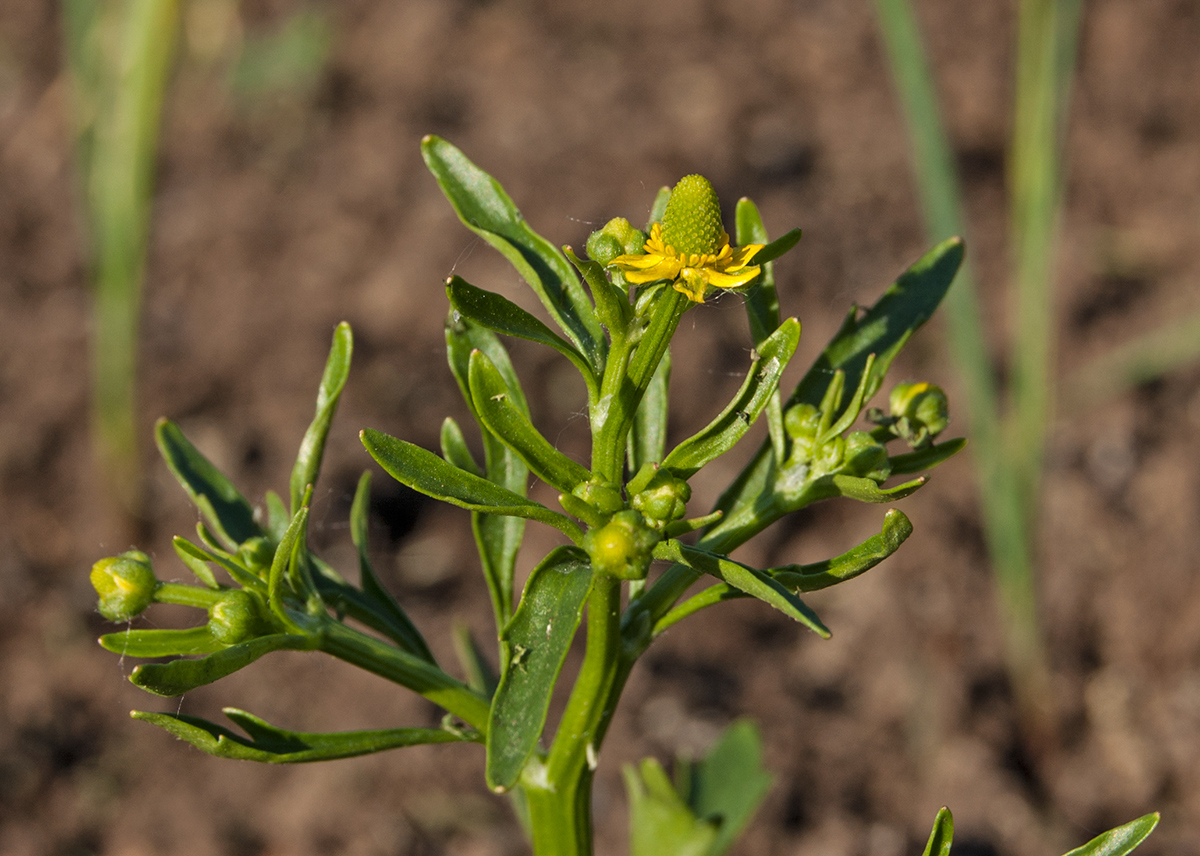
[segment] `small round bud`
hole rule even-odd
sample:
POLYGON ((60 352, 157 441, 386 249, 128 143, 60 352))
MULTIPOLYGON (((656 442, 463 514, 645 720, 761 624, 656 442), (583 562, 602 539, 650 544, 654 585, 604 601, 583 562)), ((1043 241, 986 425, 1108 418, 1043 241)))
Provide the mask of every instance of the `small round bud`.
POLYGON ((659 542, 659 535, 648 526, 641 513, 631 510, 616 512, 606 525, 588 531, 584 537, 583 547, 588 554, 593 568, 597 572, 621 579, 644 579, 651 563, 653 547, 659 542))
POLYGON ((814 477, 824 475, 835 471, 840 468, 845 458, 846 442, 842 437, 838 436, 826 442, 812 452, 812 472, 814 477))
POLYGON ((620 487, 615 484, 597 481, 589 481, 580 484, 572 491, 573 495, 587 503, 604 515, 611 515, 624 508, 625 504, 620 487))
POLYGON ((806 438, 811 439, 816 433, 820 419, 820 413, 817 408, 810 404, 802 403, 789 408, 785 414, 784 425, 786 432, 794 439, 806 438))
POLYGON ((114 557, 102 559, 94 564, 90 576, 90 580, 99 597, 98 610, 105 618, 115 622, 126 621, 140 614, 151 604, 157 583, 149 556, 140 551, 131 550, 114 557))
POLYGON ((269 570, 274 558, 274 551, 268 539, 261 537, 253 537, 242 543, 238 548, 237 555, 244 565, 252 571, 259 572, 269 570))
POLYGON ((270 629, 263 617, 259 601, 254 595, 239 589, 233 589, 223 593, 210 607, 208 627, 214 638, 227 645, 233 645, 269 633, 270 629))
POLYGON ((915 448, 924 448, 949 425, 948 400, 943 390, 935 385, 923 382, 901 384, 894 388, 889 397, 889 404, 895 424, 892 430, 907 441, 915 448))
POLYGON ((630 503, 632 507, 643 514, 652 526, 681 519, 686 514, 686 505, 691 496, 691 488, 686 482, 673 476, 665 470, 659 470, 653 477, 645 488, 632 497, 630 503))
POLYGON ((891 469, 886 448, 875 440, 868 432, 855 431, 846 436, 844 453, 846 469, 853 475, 881 482, 889 476, 891 469))
POLYGON ((621 255, 643 254, 646 241, 646 234, 632 226, 626 218, 614 218, 603 227, 590 235, 586 244, 586 251, 589 258, 605 266, 621 255))
POLYGON ((699 175, 689 175, 679 180, 673 189, 664 213, 662 224, 662 241, 678 253, 703 255, 717 253, 728 239, 722 223, 719 201, 711 182, 699 175))

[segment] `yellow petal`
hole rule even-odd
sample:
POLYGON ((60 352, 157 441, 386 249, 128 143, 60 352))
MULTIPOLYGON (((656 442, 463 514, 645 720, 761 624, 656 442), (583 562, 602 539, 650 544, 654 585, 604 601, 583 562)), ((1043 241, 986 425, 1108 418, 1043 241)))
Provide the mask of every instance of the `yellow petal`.
POLYGON ((738 288, 747 284, 756 277, 761 270, 760 266, 752 266, 738 273, 732 274, 711 270, 707 271, 707 277, 710 284, 719 288, 732 289, 738 288))
POLYGON ((729 267, 741 267, 746 265, 757 253, 763 249, 765 245, 755 244, 741 246, 734 250, 731 259, 729 263, 729 267))
POLYGON ((668 260, 667 258, 661 255, 650 254, 648 255, 622 255, 613 259, 610 264, 625 269, 643 270, 657 266, 668 260))

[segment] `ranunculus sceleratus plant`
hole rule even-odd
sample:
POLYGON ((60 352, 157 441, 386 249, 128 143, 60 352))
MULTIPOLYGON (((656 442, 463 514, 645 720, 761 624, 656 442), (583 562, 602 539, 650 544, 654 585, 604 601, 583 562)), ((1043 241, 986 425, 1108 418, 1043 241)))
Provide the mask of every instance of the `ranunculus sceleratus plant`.
MULTIPOLYGON (((98 562, 91 573, 104 617, 126 622, 156 601, 204 609, 208 620, 188 630, 128 629, 101 637, 102 646, 126 656, 176 658, 134 668, 131 682, 158 696, 178 696, 283 649, 324 651, 424 696, 447 712, 440 726, 319 734, 288 731, 232 707, 224 712, 243 732, 180 713, 133 713, 216 756, 273 763, 330 760, 425 743, 480 743, 488 787, 511 795, 537 854, 587 854, 592 848, 591 787, 605 735, 632 667, 659 636, 693 614, 731 599, 754 597, 824 638, 830 633, 801 595, 855 578, 896 551, 913 529, 900 510, 885 511, 878 534, 827 561, 759 569, 728 557, 730 552, 780 518, 831 497, 892 504, 925 485, 923 473, 963 448, 964 440, 937 441, 949 422, 946 395, 927 381, 894 386, 885 409, 869 407, 897 353, 940 303, 963 257, 957 238, 934 247, 896 280, 868 310, 852 307, 839 331, 789 396, 778 387, 800 339, 800 322, 780 317, 772 262, 798 244, 799 229, 770 241, 753 202, 738 202, 732 242, 711 183, 695 174, 658 193, 646 232, 617 217, 588 238, 585 259, 532 231, 500 185, 447 142, 431 137, 422 143, 425 161, 464 224, 506 257, 536 293, 558 331, 501 296, 451 276, 445 332, 449 366, 482 436, 483 462, 471 452, 460 425, 448 418, 441 427, 441 455, 370 428, 360 434, 365 448, 385 471, 412 490, 468 510, 495 617, 498 672, 466 633, 455 636, 461 678, 438 663, 421 633, 372 570, 367 543, 369 473, 360 480, 351 511, 351 537, 358 551, 357 585, 309 550, 306 537, 309 505, 327 434, 351 365, 350 327, 338 326, 311 422, 291 476, 288 502, 271 492, 258 510, 167 420, 157 426, 157 442, 167 464, 202 513, 195 541, 176 537, 174 548, 199 585, 159 582, 146 555, 135 550, 98 562), (668 450, 670 344, 683 315, 722 291, 737 291, 747 310, 753 352, 741 389, 707 426, 668 450), (592 446, 586 465, 561 453, 533 424, 501 336, 523 338, 554 349, 577 369, 586 385, 592 446), (741 440, 760 416, 767 421, 767 439, 710 510, 690 509, 690 478, 741 440), (514 570, 527 520, 555 528, 564 540, 531 570, 522 592, 514 592, 514 570), (547 712, 576 633, 585 634, 585 653, 556 728, 547 732, 547 712), (531 474, 557 492, 557 509, 527 497, 531 474)), ((654 758, 626 768, 632 853, 645 854, 722 854, 747 822, 769 785, 757 731, 738 721, 701 760, 676 762, 674 781, 654 758)), ((1089 844, 1080 853, 1125 853, 1148 834, 1157 818, 1148 816, 1089 844)), ((943 809, 926 852, 947 854, 952 822, 943 809)))

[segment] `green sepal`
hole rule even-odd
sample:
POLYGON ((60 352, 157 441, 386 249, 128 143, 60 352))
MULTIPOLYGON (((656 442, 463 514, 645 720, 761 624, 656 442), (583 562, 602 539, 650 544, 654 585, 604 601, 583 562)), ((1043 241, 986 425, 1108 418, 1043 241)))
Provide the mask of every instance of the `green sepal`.
POLYGON ((504 515, 535 520, 557 528, 574 541, 582 538, 582 532, 570 519, 492 482, 461 470, 421 447, 371 429, 366 429, 359 434, 366 449, 385 471, 402 483, 422 494, 473 511, 496 515, 504 515))
POLYGON ((720 856, 730 849, 765 797, 774 778, 764 767, 762 740, 757 727, 750 720, 740 719, 728 726, 700 761, 676 760, 676 787, 694 815, 700 819, 719 820, 718 835, 705 852, 705 856, 720 856))
POLYGON ((559 336, 534 316, 502 296, 476 287, 456 275, 448 278, 446 285, 448 298, 453 309, 471 322, 498 333, 528 340, 554 349, 568 359, 582 375, 589 392, 589 397, 594 399, 597 391, 597 376, 582 353, 569 342, 559 336))
POLYGON ((1155 812, 1103 833, 1080 847, 1072 850, 1064 856, 1126 856, 1142 843, 1151 833, 1158 824, 1160 816, 1155 812))
POLYGON ((723 556, 695 547, 690 547, 672 539, 660 543, 654 550, 655 559, 677 562, 698 572, 710 574, 731 586, 770 605, 812 630, 824 639, 832 635, 812 610, 790 591, 763 571, 742 564, 723 556))
POLYGON ((296 513, 300 507, 305 490, 316 482, 320 468, 327 436, 342 392, 346 383, 350 368, 353 346, 352 332, 348 323, 342 322, 335 328, 331 348, 319 387, 315 415, 303 438, 290 480, 290 498, 292 515, 296 513))
POLYGON ((536 476, 564 492, 570 493, 575 487, 591 478, 591 472, 560 452, 540 434, 521 410, 510 403, 508 387, 500 372, 481 350, 471 353, 469 368, 469 382, 474 408, 486 427, 519 456, 536 476))
POLYGON ((369 557, 368 531, 371 475, 369 471, 363 473, 358 483, 352 504, 350 516, 351 538, 358 555, 361 587, 363 594, 370 599, 372 611, 385 626, 384 632, 404 649, 433 663, 435 659, 422 635, 403 609, 387 589, 383 587, 374 570, 369 557))
POLYGON ((206 624, 195 628, 183 629, 155 629, 129 630, 104 635, 99 638, 99 644, 107 650, 125 656, 144 658, 205 654, 221 650, 227 646, 214 639, 206 624))
POLYGON ((953 818, 949 809, 943 806, 937 813, 931 833, 922 856, 950 856, 954 829, 953 818))
POLYGON ((326 733, 295 732, 276 727, 249 713, 233 708, 224 708, 223 712, 246 732, 248 738, 210 721, 189 715, 133 711, 132 718, 151 723, 211 755, 224 758, 270 763, 301 763, 354 757, 408 746, 437 743, 464 742, 471 739, 466 734, 439 728, 407 728, 326 733))
POLYGON ((303 650, 315 648, 315 641, 309 637, 289 634, 272 634, 235 645, 197 659, 179 659, 163 664, 145 664, 137 666, 130 675, 130 681, 141 689, 160 696, 173 697, 210 683, 235 672, 248 665, 267 653, 280 650, 303 650))
POLYGON ((290 584, 290 593, 306 599, 310 592, 305 591, 297 585, 297 567, 301 553, 305 548, 305 537, 309 510, 307 506, 302 506, 294 516, 277 549, 269 572, 268 589, 268 602, 271 611, 281 626, 295 633, 302 633, 303 629, 297 624, 284 602, 285 592, 285 581, 290 584))
POLYGON ((212 570, 208 566, 205 560, 196 555, 193 551, 200 550, 181 537, 175 536, 172 541, 173 547, 177 555, 197 579, 210 589, 215 590, 220 589, 212 570))
POLYGON ((623 772, 630 812, 630 856, 708 856, 717 840, 720 826, 717 820, 697 817, 676 790, 659 762, 652 758, 645 758, 636 768, 631 764, 624 765, 623 772))
POLYGON ((743 383, 736 396, 711 423, 699 432, 678 445, 663 461, 663 467, 669 469, 680 478, 687 479, 712 460, 729 450, 741 439, 776 392, 781 376, 797 347, 800 335, 800 323, 794 318, 786 321, 764 342, 743 383))
POLYGON ((234 549, 244 541, 264 534, 254 519, 253 508, 232 483, 204 456, 190 443, 176 424, 166 419, 160 419, 155 426, 155 439, 161 454, 168 467, 213 529, 229 547, 234 549))
POLYGON ((580 622, 593 576, 586 554, 574 548, 559 547, 552 551, 531 573, 517 609, 501 636, 508 646, 508 653, 492 703, 487 742, 486 779, 494 791, 506 791, 516 783, 526 762, 536 747, 545 723, 554 686, 580 622))
POLYGON ((426 164, 463 223, 504 256, 529 284, 555 321, 587 359, 593 370, 600 375, 605 361, 606 342, 590 301, 568 262, 555 246, 530 228, 519 210, 498 182, 471 162, 459 149, 441 139, 431 135, 421 140, 422 153, 426 164))
POLYGON ((957 438, 930 446, 926 449, 889 457, 892 475, 903 475, 928 470, 938 465, 963 449, 967 444, 967 438, 957 438))
POLYGON ((801 565, 789 565, 771 569, 767 572, 787 588, 798 593, 816 591, 852 579, 871 569, 897 551, 902 543, 911 535, 913 528, 907 516, 897 509, 889 509, 885 515, 881 531, 846 553, 821 562, 801 565))

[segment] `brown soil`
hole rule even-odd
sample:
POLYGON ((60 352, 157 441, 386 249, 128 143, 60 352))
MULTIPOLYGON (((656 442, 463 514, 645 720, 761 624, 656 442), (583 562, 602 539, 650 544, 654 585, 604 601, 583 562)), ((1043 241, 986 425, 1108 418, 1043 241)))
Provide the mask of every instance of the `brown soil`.
MULTIPOLYGON (((442 279, 450 269, 532 306, 515 274, 459 225, 420 161, 418 139, 442 133, 503 181, 534 226, 555 241, 580 245, 593 225, 617 214, 642 219, 655 188, 693 170, 709 175, 726 200, 753 196, 773 233, 802 225, 805 240, 779 267, 783 307, 806 325, 798 366, 814 357, 851 301, 869 302, 924 246, 904 139, 869 3, 768 0, 586 3, 581 0, 351 0, 328 7, 335 36, 331 60, 313 90, 247 102, 228 96, 220 69, 182 49, 165 125, 144 314, 140 422, 151 516, 138 531, 128 526, 93 469, 87 426, 88 283, 64 113, 58 4, 16 0, 0 5, 0 302, 0 852, 7 854, 512 854, 524 846, 504 803, 486 793, 475 747, 424 748, 322 765, 277 769, 213 759, 124 716, 133 707, 218 717, 231 704, 290 728, 318 730, 433 722, 431 705, 320 656, 275 655, 221 683, 170 702, 145 695, 123 680, 132 666, 93 644, 104 630, 86 578, 90 562, 136 543, 157 556, 160 575, 183 578, 168 539, 193 529, 195 514, 152 453, 152 419, 168 414, 254 498, 285 486, 335 322, 347 318, 356 330, 355 363, 314 505, 315 541, 336 566, 353 566, 345 524, 354 479, 369 463, 355 432, 371 425, 433 448, 443 415, 464 413, 441 357, 442 279)), ((1038 758, 1019 739, 1001 653, 971 467, 965 455, 938 471, 931 486, 902 504, 917 532, 897 556, 864 579, 811 599, 836 636, 824 643, 758 604, 740 603, 693 618, 652 650, 634 677, 603 756, 595 797, 600 853, 625 852, 621 762, 699 749, 734 716, 759 720, 777 783, 737 852, 885 856, 918 852, 939 805, 956 811, 959 855, 1052 856, 1112 825, 1158 808, 1165 818, 1144 853, 1200 853, 1200 371, 1190 368, 1056 425, 1049 451, 1040 544, 1044 608, 1063 743, 1038 758)), ((1073 113, 1058 313, 1062 377, 1119 342, 1200 305, 1200 6, 1190 0, 1095 0, 1087 5, 1073 113)), ((1014 4, 920 3, 968 192, 974 254, 997 342, 1004 335, 1004 176, 1014 4)), ((461 513, 414 500, 379 476, 374 501, 379 566, 446 662, 455 616, 486 633, 488 610, 461 513)), ((703 422, 738 385, 750 346, 737 299, 690 313, 676 361, 677 438, 703 422)), ((839 502, 785 522, 745 551, 749 561, 810 561, 845 549, 877 527, 882 510, 839 502)), ((583 448, 582 389, 558 358, 519 343, 513 349, 538 421, 569 451, 583 448)), ((912 344, 895 373, 956 386, 936 322, 912 344)), ((296 4, 255 0, 241 10, 247 30, 277 25, 296 4)), ((525 568, 552 537, 532 527, 525 568)), ((709 499, 731 462, 698 488, 709 499)))

